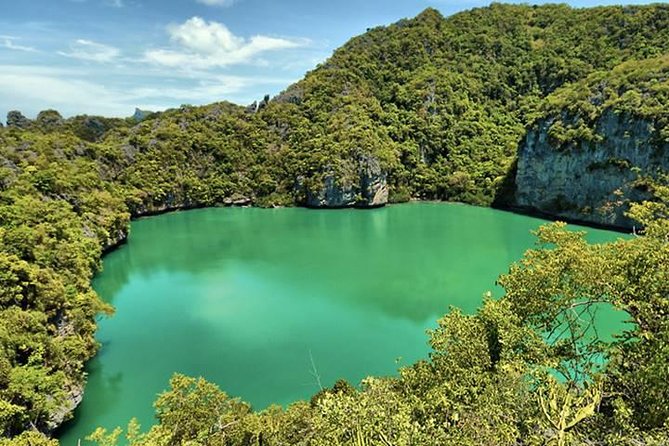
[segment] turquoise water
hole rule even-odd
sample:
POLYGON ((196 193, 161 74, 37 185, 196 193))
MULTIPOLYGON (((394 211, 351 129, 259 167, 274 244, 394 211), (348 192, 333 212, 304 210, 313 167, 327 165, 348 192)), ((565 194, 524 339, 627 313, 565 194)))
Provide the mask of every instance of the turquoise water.
MULTIPOLYGON (((94 281, 95 290, 118 310, 115 316, 100 320, 98 338, 103 347, 88 367, 89 379, 83 403, 60 435, 62 445, 75 445, 96 427, 125 426, 133 415, 147 428, 153 421, 152 403, 174 372, 206 377, 231 395, 242 397, 259 409, 273 403, 284 404, 308 397, 319 389, 311 361, 325 386, 342 377, 354 383, 369 375, 393 375, 399 365, 409 364, 428 355, 426 330, 453 305, 472 313, 479 306, 483 293, 491 289, 498 296, 502 293, 493 283, 535 241, 530 232, 545 221, 491 209, 444 203, 415 203, 370 210, 336 210, 217 208, 175 213, 133 221, 129 243, 104 258, 104 270, 94 281)), ((620 329, 619 316, 601 317, 600 335, 620 329)), ((609 241, 621 236, 613 232, 587 229, 590 241, 609 241)))

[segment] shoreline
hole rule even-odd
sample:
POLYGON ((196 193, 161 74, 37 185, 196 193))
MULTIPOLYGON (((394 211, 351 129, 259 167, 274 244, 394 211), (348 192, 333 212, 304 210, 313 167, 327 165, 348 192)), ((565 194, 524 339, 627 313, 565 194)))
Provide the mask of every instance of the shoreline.
MULTIPOLYGON (((303 205, 262 207, 254 205, 251 200, 239 204, 231 203, 225 203, 210 205, 194 205, 174 206, 148 210, 131 215, 130 222, 175 212, 182 212, 201 209, 230 208, 251 208, 266 209, 299 208, 310 210, 324 210, 331 211, 349 210, 367 211, 397 205, 416 203, 453 204, 493 209, 514 214, 537 218, 549 222, 561 221, 570 224, 596 229, 606 230, 628 235, 632 233, 633 228, 617 225, 599 223, 583 219, 557 216, 553 214, 530 207, 507 205, 480 205, 458 201, 438 200, 426 200, 413 198, 407 201, 388 203, 382 205, 366 206, 320 207, 316 207, 303 205)), ((103 247, 101 258, 128 243, 129 229, 113 243, 103 247)))

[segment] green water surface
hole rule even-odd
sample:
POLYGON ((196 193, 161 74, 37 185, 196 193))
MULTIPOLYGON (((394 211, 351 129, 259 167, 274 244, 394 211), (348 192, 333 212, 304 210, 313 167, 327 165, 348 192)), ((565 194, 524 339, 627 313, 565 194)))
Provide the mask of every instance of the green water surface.
MULTIPOLYGON (((369 375, 388 375, 428 354, 426 330, 453 305, 473 313, 488 289, 500 296, 494 280, 535 243, 530 232, 544 222, 538 219, 490 209, 444 203, 415 203, 370 210, 336 210, 217 208, 175 213, 133 221, 129 243, 104 258, 104 271, 94 280, 94 288, 117 309, 113 317, 100 320, 98 338, 103 347, 88 367, 89 378, 84 399, 71 422, 61 431, 61 444, 73 446, 96 427, 125 426, 133 415, 147 428, 153 421, 152 403, 174 372, 206 377, 231 395, 239 396, 260 409, 272 403, 285 404, 308 397, 318 390, 311 359, 325 386, 342 377, 354 383, 369 375)), ((620 330, 620 315, 601 318, 600 335, 620 330)), ((609 241, 621 235, 587 228, 590 241, 609 241)))

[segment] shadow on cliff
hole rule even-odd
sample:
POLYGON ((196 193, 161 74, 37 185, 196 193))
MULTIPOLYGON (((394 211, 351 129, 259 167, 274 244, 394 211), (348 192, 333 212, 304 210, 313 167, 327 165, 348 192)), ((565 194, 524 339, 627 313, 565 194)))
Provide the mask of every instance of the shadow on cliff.
POLYGON ((515 203, 516 185, 516 178, 518 167, 518 162, 515 158, 506 173, 499 187, 496 192, 491 205, 493 208, 500 209, 509 209, 513 207, 515 203))

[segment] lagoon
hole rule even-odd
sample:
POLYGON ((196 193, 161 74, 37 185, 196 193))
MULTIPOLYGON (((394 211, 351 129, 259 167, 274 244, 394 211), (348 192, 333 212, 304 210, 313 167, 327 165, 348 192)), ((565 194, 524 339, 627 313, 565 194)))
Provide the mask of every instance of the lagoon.
MULTIPOLYGON (((500 297, 503 291, 495 286, 495 279, 535 243, 531 232, 546 221, 493 209, 448 203, 411 203, 370 210, 334 210, 231 208, 214 208, 172 213, 133 221, 128 243, 104 257, 104 270, 94 279, 94 289, 117 309, 113 317, 100 319, 97 336, 102 348, 88 366, 89 376, 85 396, 72 421, 60 431, 61 445, 74 446, 97 427, 124 427, 133 415, 147 429, 153 421, 153 402, 174 372, 203 377, 260 409, 272 404, 285 405, 319 391, 319 380, 326 387, 342 377, 357 385, 366 375, 393 375, 399 367, 429 356, 426 331, 436 326, 436 320, 454 306, 473 313, 487 290, 500 297)), ((599 335, 609 336, 621 328, 620 315, 600 316, 599 335)), ((614 232, 573 226, 587 231, 589 240, 595 242, 614 240, 622 235, 614 232)))

